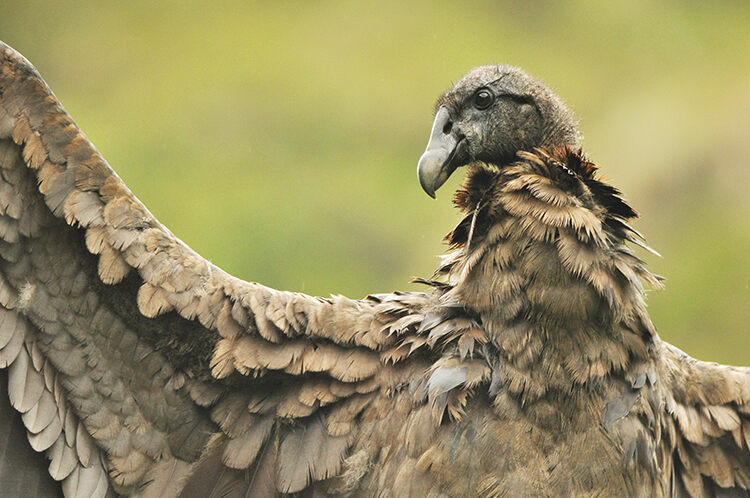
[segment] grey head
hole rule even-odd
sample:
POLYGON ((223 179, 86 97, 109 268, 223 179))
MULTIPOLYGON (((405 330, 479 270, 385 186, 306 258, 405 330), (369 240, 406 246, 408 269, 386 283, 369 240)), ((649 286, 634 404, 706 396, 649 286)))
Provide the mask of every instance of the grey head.
POLYGON ((430 197, 435 197, 435 192, 458 167, 477 161, 481 161, 501 167, 514 161, 518 151, 530 151, 537 147, 562 146, 575 146, 579 138, 575 119, 561 99, 542 83, 518 68, 506 65, 476 67, 467 74, 440 97, 436 105, 436 114, 427 148, 418 163, 418 178, 423 188, 430 197))

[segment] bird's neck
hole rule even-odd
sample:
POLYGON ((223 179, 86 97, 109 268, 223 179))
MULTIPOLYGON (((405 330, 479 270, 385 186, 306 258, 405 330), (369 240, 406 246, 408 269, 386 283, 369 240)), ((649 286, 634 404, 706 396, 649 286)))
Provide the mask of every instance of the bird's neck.
POLYGON ((657 278, 648 272, 626 243, 635 240, 636 234, 625 222, 636 214, 619 196, 619 192, 594 178, 595 167, 573 151, 563 148, 522 155, 520 161, 499 170, 481 165, 472 166, 462 189, 457 192, 455 202, 467 215, 447 239, 458 250, 446 258, 438 273, 443 273, 451 287, 445 297, 461 304, 480 316, 500 368, 507 391, 527 404, 543 398, 553 389, 561 393, 592 392, 605 379, 646 358, 655 333, 646 312, 643 297, 643 282, 658 286, 657 278))

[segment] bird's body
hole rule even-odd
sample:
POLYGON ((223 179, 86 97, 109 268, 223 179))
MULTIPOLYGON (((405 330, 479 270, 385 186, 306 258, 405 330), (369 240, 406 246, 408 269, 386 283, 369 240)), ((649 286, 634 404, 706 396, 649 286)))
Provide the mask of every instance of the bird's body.
POLYGON ((427 293, 394 293, 353 300, 338 296, 326 299, 278 291, 231 277, 193 252, 160 224, 130 192, 67 115, 31 65, 9 47, 0 44, 0 277, 0 367, 8 367, 10 403, 22 416, 30 446, 50 459, 49 473, 67 496, 272 496, 280 494, 375 496, 652 496, 717 494, 724 487, 744 494, 750 485, 750 371, 695 361, 659 339, 644 307, 643 285, 660 285, 628 247, 639 237, 626 223, 636 215, 615 189, 597 179, 596 168, 575 148, 576 130, 563 104, 546 88, 517 69, 497 66, 476 69, 441 99, 427 152, 420 162, 419 179, 431 195, 458 166, 473 164, 455 202, 466 216, 447 238, 454 251, 443 260, 427 293))

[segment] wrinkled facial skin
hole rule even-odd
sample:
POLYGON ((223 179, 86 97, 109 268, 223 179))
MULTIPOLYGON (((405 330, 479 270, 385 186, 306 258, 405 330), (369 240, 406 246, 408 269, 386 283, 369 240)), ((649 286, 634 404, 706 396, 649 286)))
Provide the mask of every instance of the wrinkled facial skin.
POLYGON ((502 85, 502 80, 479 86, 475 90, 471 88, 462 91, 457 95, 449 95, 441 99, 442 105, 446 107, 452 119, 452 132, 457 135, 466 137, 467 141, 466 152, 468 161, 478 160, 488 162, 503 163, 514 158, 517 150, 522 150, 526 144, 541 143, 542 135, 542 117, 538 109, 527 96, 509 93, 507 88, 502 85), (479 109, 472 104, 477 90, 484 87, 494 94, 494 101, 487 109, 479 109))
POLYGON ((456 168, 475 161, 481 161, 501 167, 513 161, 518 151, 532 150, 536 147, 556 145, 576 145, 577 133, 574 119, 562 101, 540 82, 517 68, 509 66, 482 66, 471 71, 443 95, 438 101, 436 107, 436 116, 427 148, 419 163, 418 174, 420 182, 427 193, 434 198, 434 191, 442 185, 456 168))

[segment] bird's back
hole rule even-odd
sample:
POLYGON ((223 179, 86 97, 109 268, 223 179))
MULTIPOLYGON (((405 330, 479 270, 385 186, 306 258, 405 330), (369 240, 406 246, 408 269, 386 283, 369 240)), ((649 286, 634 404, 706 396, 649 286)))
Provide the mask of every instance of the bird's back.
MULTIPOLYGON (((349 477, 351 483, 361 477, 356 487, 351 488, 353 496, 594 496, 656 496, 654 478, 644 478, 646 469, 636 469, 638 462, 626 462, 627 450, 615 434, 607 432, 595 415, 600 407, 592 406, 591 412, 583 415, 580 427, 542 427, 502 402, 496 408, 486 395, 478 395, 467 405, 467 416, 461 420, 436 426, 419 411, 406 412, 406 407, 411 404, 408 392, 389 402, 391 415, 370 423, 364 423, 349 462, 360 461, 360 466, 349 466, 349 477), (399 415, 399 405, 405 407, 399 415)), ((342 490, 324 484, 318 485, 327 492, 342 490)))

